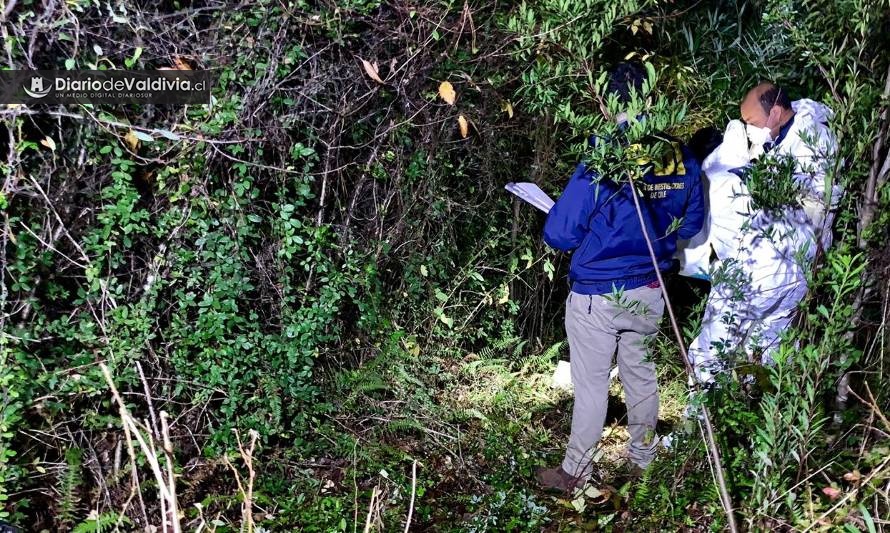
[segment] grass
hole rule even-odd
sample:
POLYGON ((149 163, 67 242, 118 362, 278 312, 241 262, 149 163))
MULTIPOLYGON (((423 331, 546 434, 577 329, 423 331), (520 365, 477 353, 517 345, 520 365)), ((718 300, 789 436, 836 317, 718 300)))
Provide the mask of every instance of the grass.
MULTIPOLYGON (((621 386, 617 380, 610 386, 610 409, 598 455, 601 475, 590 483, 594 490, 572 501, 541 492, 533 479, 536 467, 557 465, 562 459, 571 423, 571 393, 550 387, 557 360, 569 357, 564 344, 524 358, 512 353, 509 347, 477 353, 452 354, 385 352, 361 368, 340 373, 326 396, 334 399, 325 418, 320 419, 315 433, 322 446, 296 448, 261 467, 259 501, 276 502, 265 527, 299 526, 305 531, 350 531, 371 525, 385 531, 402 529, 411 501, 411 466, 418 460, 413 528, 443 531, 559 531, 583 528, 605 529, 626 527, 636 518, 637 492, 656 490, 665 472, 677 470, 677 462, 688 461, 689 448, 701 445, 697 436, 661 452, 651 470, 656 474, 625 483, 621 476, 621 456, 628 439, 621 386), (263 479, 278 481, 263 488, 263 479)), ((677 373, 676 355, 668 353, 671 344, 665 336, 657 345, 661 401, 660 434, 678 425, 687 399, 686 379, 677 373)))

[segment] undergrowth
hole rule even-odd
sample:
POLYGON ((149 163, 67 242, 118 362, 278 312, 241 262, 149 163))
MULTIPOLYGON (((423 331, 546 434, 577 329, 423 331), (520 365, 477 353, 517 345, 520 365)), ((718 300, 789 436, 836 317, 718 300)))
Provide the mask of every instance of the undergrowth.
MULTIPOLYGON (((215 3, 70 2, 8 2, 3 27, 6 69, 212 68, 217 75, 211 104, 188 106, 3 107, 2 272, 0 355, 0 519, 36 531, 111 531, 160 526, 164 480, 174 480, 183 529, 294 531, 402 530, 405 526, 436 531, 720 530, 726 523, 697 421, 684 414, 689 401, 710 406, 737 516, 747 529, 877 531, 887 515, 888 444, 886 359, 888 192, 886 178, 888 8, 886 0, 713 2, 527 0, 521 3, 443 1, 413 5, 374 0, 215 3), (571 419, 571 393, 551 387, 551 372, 568 355, 562 325, 568 258, 542 245, 542 215, 502 190, 509 181, 531 181, 556 196, 580 156, 619 173, 636 154, 586 148, 591 134, 609 134, 617 104, 601 97, 603 74, 611 63, 627 58, 645 63, 649 76, 632 134, 641 138, 659 129, 681 138, 736 117, 743 90, 765 77, 777 80, 793 94, 829 104, 841 154, 830 174, 846 191, 835 225, 835 246, 808 272, 810 293, 772 368, 740 369, 709 394, 691 399, 676 341, 667 329, 653 343, 662 403, 658 432, 667 447, 639 480, 626 476, 620 455, 626 440, 620 381, 613 382, 597 474, 585 490, 566 499, 538 491, 532 472, 561 460, 571 419), (99 364, 107 365, 126 405, 114 401, 99 364), (835 401, 836 383, 843 378, 853 385, 846 406, 835 401), (253 430, 259 443, 251 456, 238 438, 253 430), (139 431, 126 430, 122 407, 132 414, 139 431), (453 103, 440 97, 445 80, 456 94, 453 103)), ((757 192, 767 207, 787 205, 790 184, 763 181, 757 192)), ((695 336, 700 310, 687 286, 681 319, 686 343, 695 336)))

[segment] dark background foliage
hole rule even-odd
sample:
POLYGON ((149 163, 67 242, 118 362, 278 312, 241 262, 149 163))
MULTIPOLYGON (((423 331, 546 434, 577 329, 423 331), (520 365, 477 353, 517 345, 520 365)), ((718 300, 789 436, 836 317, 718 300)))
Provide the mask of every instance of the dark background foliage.
MULTIPOLYGON (((730 387, 714 404, 737 510, 750 528, 881 527, 887 471, 885 367, 887 176, 889 6, 883 1, 641 2, 535 0, 521 3, 444 1, 415 4, 376 1, 115 2, 7 2, 4 65, 9 68, 212 68, 217 78, 211 106, 8 106, 1 110, 4 134, 2 328, 0 380, 0 517, 31 530, 95 530, 160 523, 156 488, 141 453, 135 463, 144 483, 134 491, 122 423, 98 364, 106 363, 133 414, 153 428, 161 411, 169 413, 183 524, 225 529, 245 520, 238 503, 245 498, 226 460, 245 473, 246 463, 236 459, 236 433, 259 432, 254 520, 267 530, 342 531, 357 523, 388 530, 401 527, 410 501, 416 501, 415 522, 433 530, 537 530, 577 526, 639 530, 720 527, 723 519, 700 440, 694 431, 641 480, 565 503, 535 491, 530 470, 559 456, 571 405, 546 386, 546 378, 565 349, 561 325, 567 258, 547 249, 539 238, 543 217, 502 190, 508 181, 533 181, 557 195, 589 134, 603 125, 595 81, 608 65, 631 55, 655 66, 659 88, 649 104, 652 115, 680 138, 735 117, 743 91, 762 78, 776 79, 797 96, 818 99, 832 106, 844 162, 837 175, 847 187, 836 245, 814 277, 814 290, 796 336, 801 353, 767 374, 763 392, 730 387), (828 424, 835 382, 848 367, 854 369, 851 405, 828 424), (453 106, 437 96, 441 81, 449 81, 458 95, 453 106), (413 460, 421 461, 415 499, 410 498, 413 460), (459 115, 468 121, 467 136, 460 134, 459 115)), ((685 379, 672 338, 663 334, 657 354, 665 397, 685 403, 685 379)), ((683 316, 691 337, 697 320, 683 316)))

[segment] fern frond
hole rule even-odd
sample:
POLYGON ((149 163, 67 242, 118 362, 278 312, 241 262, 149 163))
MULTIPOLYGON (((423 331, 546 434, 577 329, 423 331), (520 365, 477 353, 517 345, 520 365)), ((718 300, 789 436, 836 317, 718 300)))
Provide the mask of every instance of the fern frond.
POLYGON ((113 531, 119 520, 122 524, 130 526, 134 524, 126 517, 113 512, 103 513, 85 520, 73 528, 72 533, 100 533, 113 531))
POLYGON ((421 432, 424 430, 424 426, 418 421, 412 418, 391 419, 386 426, 387 431, 391 433, 400 433, 421 432))
POLYGON ((78 448, 69 448, 65 454, 65 459, 66 463, 63 471, 60 477, 60 482, 59 491, 60 495, 59 506, 59 524, 70 524, 74 522, 80 501, 78 492, 82 481, 81 475, 82 457, 82 451, 78 448))

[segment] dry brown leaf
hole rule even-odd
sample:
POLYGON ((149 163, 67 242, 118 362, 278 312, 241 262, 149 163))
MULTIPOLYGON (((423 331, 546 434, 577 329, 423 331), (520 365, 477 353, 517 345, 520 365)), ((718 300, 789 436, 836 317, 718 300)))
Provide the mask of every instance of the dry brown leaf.
POLYGON ((139 141, 135 134, 134 130, 130 130, 124 137, 124 140, 131 150, 136 150, 138 145, 139 141))
POLYGON ((861 478, 861 474, 858 469, 851 471, 843 475, 843 479, 849 482, 858 483, 861 478))
POLYGON ((460 130, 462 138, 467 138, 469 131, 469 124, 467 119, 463 115, 459 115, 458 119, 458 123, 460 130))
POLYGON ((828 486, 822 489, 823 494, 824 494, 830 499, 828 500, 834 501, 841 494, 841 490, 828 486))
POLYGON ((439 91, 439 95, 444 101, 450 105, 454 105, 456 98, 456 92, 451 83, 447 81, 440 82, 439 91))
POLYGON ((56 149, 56 145, 54 141, 51 137, 47 136, 42 141, 41 139, 40 144, 48 148, 52 151, 54 152, 56 149))
POLYGON ((7 219, 6 228, 6 233, 13 244, 17 244, 17 239, 12 231, 7 219))
POLYGON ((190 66, 181 58, 175 55, 174 60, 174 70, 192 70, 190 66))
POLYGON ((371 63, 364 59, 361 59, 361 61, 365 71, 371 79, 381 84, 384 84, 384 82, 380 77, 378 73, 378 66, 377 62, 371 63))

